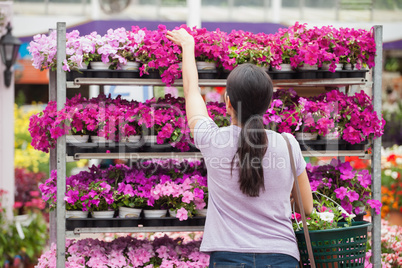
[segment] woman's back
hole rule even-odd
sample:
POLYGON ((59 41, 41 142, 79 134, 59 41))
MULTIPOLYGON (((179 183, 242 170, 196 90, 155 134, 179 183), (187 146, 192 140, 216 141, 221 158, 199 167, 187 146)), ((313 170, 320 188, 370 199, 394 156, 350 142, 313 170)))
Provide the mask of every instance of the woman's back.
MULTIPOLYGON (((204 157, 208 172, 208 184, 209 194, 208 213, 201 250, 206 252, 219 251, 226 251, 258 253, 285 253, 298 259, 298 251, 295 238, 290 219, 290 195, 293 185, 293 181, 286 142, 280 134, 272 131, 266 131, 268 142, 268 147, 262 162, 264 170, 264 181, 265 191, 261 190, 258 197, 251 197, 244 194, 239 187, 239 166, 243 165, 257 163, 259 159, 250 159, 239 163, 237 157, 232 170, 232 160, 236 153, 241 128, 234 125, 219 129, 210 118, 199 119, 195 128, 195 144, 201 151, 204 157)), ((305 162, 302 157, 299 145, 292 135, 287 135, 291 141, 298 175, 302 173, 305 168, 305 162)))

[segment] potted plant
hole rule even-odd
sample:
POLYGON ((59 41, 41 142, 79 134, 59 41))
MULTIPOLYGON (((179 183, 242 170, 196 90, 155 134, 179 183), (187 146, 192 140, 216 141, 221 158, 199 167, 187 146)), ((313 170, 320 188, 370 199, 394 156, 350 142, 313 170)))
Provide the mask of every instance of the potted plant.
POLYGON ((317 191, 325 195, 339 203, 345 211, 349 213, 360 214, 365 212, 366 207, 373 208, 378 214, 380 211, 381 203, 376 200, 371 199, 371 176, 367 170, 354 171, 349 162, 342 163, 334 158, 329 165, 317 166, 308 165, 307 170, 312 190, 317 191))
POLYGON ((268 71, 273 53, 272 53, 270 44, 266 41, 269 40, 268 35, 261 33, 257 35, 249 32, 239 31, 233 31, 227 35, 227 42, 229 46, 229 54, 222 57, 221 63, 225 71, 230 71, 239 64, 248 63, 254 64, 258 66, 262 67, 268 71))
POLYGON ((328 106, 323 103, 319 102, 310 101, 304 98, 299 98, 297 110, 301 118, 302 125, 301 132, 296 132, 296 138, 299 140, 313 140, 317 139, 318 134, 322 135, 326 135, 329 131, 329 130, 334 128, 334 120, 328 116, 331 114, 331 106, 328 106))
POLYGON ((365 258, 368 228, 371 224, 367 222, 352 222, 355 215, 347 212, 340 206, 327 197, 320 195, 313 200, 315 207, 310 215, 308 215, 306 220, 307 226, 303 226, 303 223, 299 221, 301 217, 295 213, 292 218, 294 219, 294 227, 301 256, 301 262, 305 265, 310 263, 304 233, 301 227, 308 228, 316 267, 337 267, 345 262, 356 263, 364 263, 365 258), (353 239, 357 236, 366 239, 353 239), (349 258, 353 255, 353 259, 349 258))
POLYGON ((195 43, 195 51, 196 63, 199 75, 205 73, 207 78, 213 78, 207 74, 209 73, 213 75, 216 71, 217 73, 216 68, 221 61, 224 55, 228 54, 228 49, 229 45, 227 41, 227 33, 223 32, 218 29, 214 31, 208 31, 204 28, 193 28, 190 33, 193 35, 195 43))
POLYGON ((116 206, 115 202, 116 195, 111 185, 107 181, 102 180, 98 181, 93 181, 89 184, 88 188, 88 192, 87 199, 83 202, 91 202, 91 209, 90 209, 93 218, 113 218, 115 212, 116 206))
POLYGON ((156 31, 145 30, 145 34, 142 45, 139 47, 137 56, 139 61, 143 64, 140 68, 140 76, 147 75, 151 78, 156 78, 161 77, 162 81, 169 87, 175 80, 181 77, 181 71, 179 68, 181 49, 166 37, 167 30, 165 25, 159 25, 156 31))
POLYGON ((120 131, 121 132, 123 137, 125 137, 127 142, 134 143, 138 143, 140 140, 142 133, 142 127, 140 123, 139 123, 141 116, 141 104, 136 102, 135 102, 131 104, 131 105, 124 113, 124 119, 123 123, 119 125, 120 131))
POLYGON ((118 184, 116 198, 117 206, 119 209, 119 218, 139 218, 143 208, 147 206, 147 204, 149 193, 144 186, 139 182, 145 178, 145 173, 141 172, 132 171, 127 174, 127 179, 125 178, 122 182, 118 184))
POLYGON ((126 31, 126 39, 124 42, 124 38, 121 39, 119 47, 117 51, 117 55, 119 56, 119 65, 123 70, 138 71, 140 64, 137 60, 137 55, 138 49, 141 45, 145 36, 145 31, 137 27, 133 26, 131 31, 126 31))
POLYGON ((32 56, 33 65, 36 69, 43 70, 49 69, 53 71, 56 70, 57 64, 57 59, 56 55, 57 49, 57 43, 56 39, 57 31, 50 31, 49 35, 41 34, 35 35, 29 45, 28 50, 32 56))
POLYGON ((297 21, 296 24, 286 29, 279 29, 277 33, 271 36, 273 44, 273 51, 274 57, 271 65, 275 71, 292 71, 292 69, 296 69, 300 62, 296 61, 299 47, 302 45, 300 38, 299 39, 300 35, 306 31, 306 24, 299 24, 297 21))

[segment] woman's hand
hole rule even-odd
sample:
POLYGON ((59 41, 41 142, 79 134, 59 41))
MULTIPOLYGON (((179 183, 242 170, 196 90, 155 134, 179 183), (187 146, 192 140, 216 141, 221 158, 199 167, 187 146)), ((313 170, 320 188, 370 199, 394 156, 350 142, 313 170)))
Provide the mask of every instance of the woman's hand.
POLYGON ((167 32, 167 38, 176 44, 182 47, 189 45, 195 46, 194 45, 194 40, 193 36, 188 33, 185 29, 182 28, 178 30, 168 31, 167 32))
POLYGON ((190 130, 194 137, 194 129, 197 122, 201 117, 208 117, 208 113, 206 107, 206 105, 200 93, 198 83, 198 73, 196 68, 195 55, 195 42, 193 36, 188 33, 185 29, 181 28, 180 30, 167 31, 167 38, 173 42, 177 45, 182 47, 182 66, 183 88, 186 105, 186 114, 190 129, 190 130))

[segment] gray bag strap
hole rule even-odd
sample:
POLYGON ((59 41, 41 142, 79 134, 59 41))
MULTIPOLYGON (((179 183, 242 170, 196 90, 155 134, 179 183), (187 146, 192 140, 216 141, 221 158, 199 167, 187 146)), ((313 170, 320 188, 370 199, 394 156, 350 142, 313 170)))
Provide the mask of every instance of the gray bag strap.
POLYGON ((293 184, 292 194, 295 199, 297 198, 299 206, 299 210, 302 218, 304 234, 305 236, 305 240, 307 248, 310 261, 310 266, 311 268, 315 268, 315 262, 312 247, 308 229, 307 226, 306 217, 302 200, 301 194, 297 177, 295 164, 294 160, 293 153, 288 137, 284 134, 282 134, 282 135, 286 142, 290 158, 290 160, 292 171, 294 178, 294 186, 293 184))

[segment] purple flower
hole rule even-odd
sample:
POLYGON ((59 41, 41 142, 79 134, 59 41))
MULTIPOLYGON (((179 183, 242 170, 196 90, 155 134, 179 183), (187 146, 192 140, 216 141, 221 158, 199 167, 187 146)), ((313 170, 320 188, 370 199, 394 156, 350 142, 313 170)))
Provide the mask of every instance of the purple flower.
POLYGON ((350 202, 355 202, 353 201, 359 200, 359 194, 354 191, 348 191, 346 195, 349 199, 350 202))
POLYGON ((336 195, 337 198, 343 200, 347 193, 347 189, 346 188, 342 186, 342 187, 339 188, 333 191, 337 194, 336 195))
POLYGON ((368 205, 373 209, 375 210, 376 214, 380 214, 381 212, 382 203, 378 200, 367 200, 368 205))
POLYGON ((358 175, 358 180, 362 186, 363 187, 365 188, 370 186, 372 182, 371 175, 370 175, 368 170, 361 170, 358 175))

